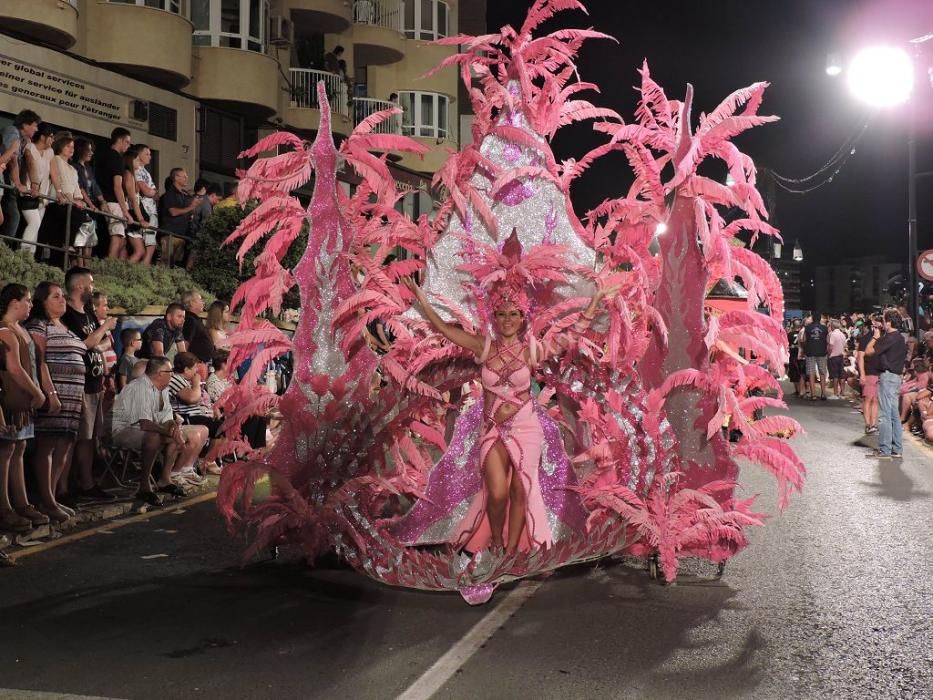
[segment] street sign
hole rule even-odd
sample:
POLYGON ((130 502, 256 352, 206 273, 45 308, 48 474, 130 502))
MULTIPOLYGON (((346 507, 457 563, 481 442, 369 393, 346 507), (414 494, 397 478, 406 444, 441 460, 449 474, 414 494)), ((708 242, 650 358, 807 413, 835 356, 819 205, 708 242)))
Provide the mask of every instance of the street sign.
POLYGON ((933 282, 933 250, 925 250, 919 256, 916 265, 917 271, 920 277, 927 281, 933 282))

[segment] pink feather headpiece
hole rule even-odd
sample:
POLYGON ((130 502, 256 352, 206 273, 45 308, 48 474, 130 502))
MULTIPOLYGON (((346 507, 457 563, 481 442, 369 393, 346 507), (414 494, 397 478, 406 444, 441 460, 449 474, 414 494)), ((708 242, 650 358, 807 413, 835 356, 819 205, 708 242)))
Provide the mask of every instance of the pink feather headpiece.
POLYGON ((499 251, 488 245, 469 239, 470 245, 464 247, 464 255, 469 261, 457 268, 472 275, 476 281, 477 292, 485 291, 485 307, 491 313, 504 304, 512 304, 527 316, 531 306, 531 293, 537 287, 543 287, 550 283, 566 283, 566 247, 552 244, 539 244, 524 253, 515 228, 499 251))

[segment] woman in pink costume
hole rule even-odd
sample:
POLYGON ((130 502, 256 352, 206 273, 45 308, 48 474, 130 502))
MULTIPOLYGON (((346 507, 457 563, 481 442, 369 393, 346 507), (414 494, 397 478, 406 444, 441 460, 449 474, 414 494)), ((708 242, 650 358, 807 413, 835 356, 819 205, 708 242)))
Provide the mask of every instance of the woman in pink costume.
MULTIPOLYGON (((482 402, 459 418, 453 445, 430 473, 425 495, 405 517, 392 525, 391 531, 405 544, 451 543, 474 553, 487 548, 505 548, 507 554, 553 546, 567 531, 585 532, 586 513, 574 492, 566 488, 577 481, 562 447, 555 449, 560 440, 559 430, 531 394, 532 371, 553 352, 525 331, 530 299, 523 288, 526 277, 505 269, 504 278, 490 286, 487 303, 493 314, 494 335, 476 335, 444 321, 429 303, 421 289, 411 279, 405 282, 433 327, 449 341, 473 353, 481 366, 482 402), (470 486, 460 490, 460 477, 450 468, 460 455, 465 469, 471 468, 471 452, 479 452, 474 466, 480 473, 479 489, 470 494, 470 486), (478 439, 468 448, 463 441, 457 445, 457 437, 474 418, 480 418, 478 439)), ((576 329, 585 330, 610 288, 596 292, 576 329)), ((519 244, 513 233, 502 254, 514 262, 521 256, 519 244)))

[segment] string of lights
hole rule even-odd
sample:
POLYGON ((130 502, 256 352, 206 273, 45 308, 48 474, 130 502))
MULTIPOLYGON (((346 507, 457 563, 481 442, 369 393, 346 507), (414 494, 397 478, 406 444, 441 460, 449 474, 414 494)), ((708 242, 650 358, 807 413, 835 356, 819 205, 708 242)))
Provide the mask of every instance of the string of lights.
POLYGON ((768 171, 776 184, 786 191, 796 194, 805 194, 813 191, 830 183, 846 163, 856 152, 856 147, 869 127, 872 120, 868 119, 849 136, 841 146, 831 158, 816 171, 802 178, 790 178, 772 170, 768 171), (831 173, 814 185, 808 184, 827 173, 831 173))

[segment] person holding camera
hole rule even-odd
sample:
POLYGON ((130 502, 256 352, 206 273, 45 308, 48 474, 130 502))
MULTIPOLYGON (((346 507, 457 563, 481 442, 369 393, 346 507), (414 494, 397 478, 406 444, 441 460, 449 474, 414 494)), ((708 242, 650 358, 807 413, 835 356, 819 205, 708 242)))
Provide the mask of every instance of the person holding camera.
POLYGON ((902 322, 900 314, 895 310, 889 309, 883 315, 883 330, 875 328, 871 339, 868 343, 865 352, 867 356, 876 358, 878 369, 880 373, 878 397, 879 407, 879 447, 867 457, 885 460, 902 458, 902 429, 899 410, 899 394, 907 353, 906 343, 900 331, 902 322))

